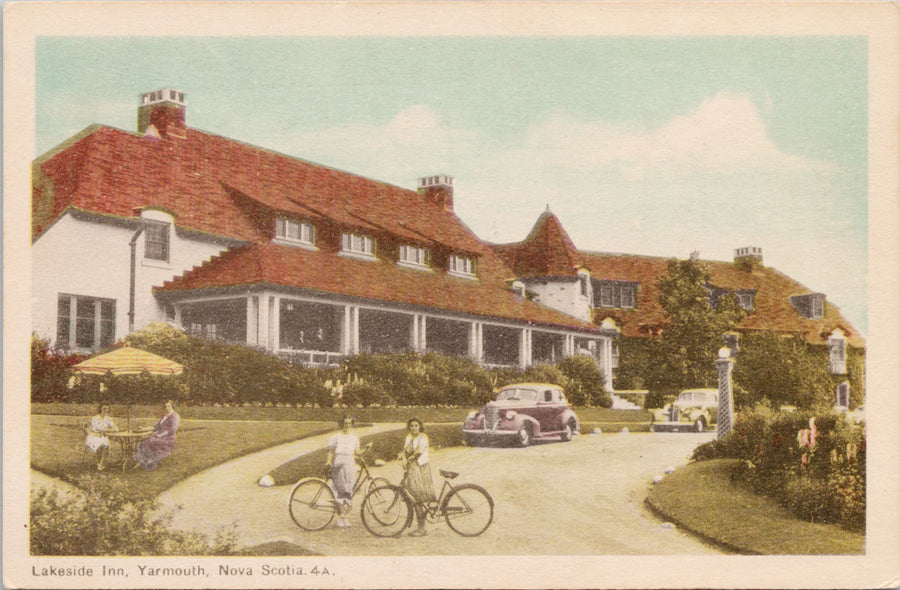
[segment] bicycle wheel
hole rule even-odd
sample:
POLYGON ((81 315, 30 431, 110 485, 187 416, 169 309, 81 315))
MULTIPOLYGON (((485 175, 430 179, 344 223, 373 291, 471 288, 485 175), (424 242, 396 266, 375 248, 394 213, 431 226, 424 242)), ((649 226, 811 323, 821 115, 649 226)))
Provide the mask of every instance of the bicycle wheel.
POLYGON ((494 502, 488 492, 479 486, 472 484, 464 484, 454 489, 448 496, 444 502, 441 510, 449 527, 458 534, 470 537, 477 536, 483 533, 491 524, 493 517, 494 502))
POLYGON ((390 485, 373 488, 364 498, 361 509, 361 518, 366 529, 372 534, 379 537, 395 537, 399 535, 411 524, 414 513, 412 505, 400 487, 390 485))
POLYGON ((365 487, 365 491, 363 497, 371 492, 374 488, 379 487, 388 487, 392 486, 391 482, 385 478, 381 477, 376 477, 369 480, 369 481, 365 487))
POLYGON ((317 478, 306 478, 298 482, 292 490, 289 501, 289 512, 294 522, 301 528, 308 531, 314 531, 324 529, 334 518, 336 506, 334 495, 327 483, 317 478))

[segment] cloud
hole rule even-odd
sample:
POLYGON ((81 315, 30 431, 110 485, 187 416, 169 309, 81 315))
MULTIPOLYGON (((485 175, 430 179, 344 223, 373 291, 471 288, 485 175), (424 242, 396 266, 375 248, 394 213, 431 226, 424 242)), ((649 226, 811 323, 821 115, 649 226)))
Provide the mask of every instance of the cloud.
POLYGON ((699 172, 720 174, 749 169, 787 170, 828 169, 828 163, 808 159, 782 152, 771 140, 756 106, 748 96, 720 93, 702 102, 692 113, 676 117, 658 127, 650 129, 632 128, 602 120, 582 120, 567 114, 556 114, 532 126, 519 149, 512 149, 504 156, 509 166, 548 166, 561 169, 617 171, 623 179, 641 181, 648 172, 659 171, 670 173, 694 174, 699 172))

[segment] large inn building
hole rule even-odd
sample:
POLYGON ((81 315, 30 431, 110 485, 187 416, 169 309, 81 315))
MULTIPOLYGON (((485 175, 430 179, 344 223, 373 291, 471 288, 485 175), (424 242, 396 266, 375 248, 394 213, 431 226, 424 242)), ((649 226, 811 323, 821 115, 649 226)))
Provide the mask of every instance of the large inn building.
MULTIPOLYGON (((153 321, 167 321, 193 334, 260 347, 296 362, 327 365, 359 352, 433 351, 471 357, 486 365, 525 366, 556 361, 571 354, 591 354, 612 388, 618 337, 654 337, 666 322, 657 300, 656 280, 666 272, 666 258, 578 251, 555 215, 545 210, 523 242, 498 245, 479 240, 453 212, 453 179, 443 175, 420 177, 417 190, 401 188, 187 127, 185 94, 169 88, 141 95, 135 133, 94 124, 33 162, 33 331, 59 347, 84 352, 98 350, 153 321)), ((763 265, 760 248, 740 248, 732 262, 708 262, 713 277, 712 294, 734 291, 749 312, 739 330, 765 330, 802 335, 808 343, 829 346, 832 373, 840 374, 848 347, 864 348, 862 336, 824 296, 763 265)))

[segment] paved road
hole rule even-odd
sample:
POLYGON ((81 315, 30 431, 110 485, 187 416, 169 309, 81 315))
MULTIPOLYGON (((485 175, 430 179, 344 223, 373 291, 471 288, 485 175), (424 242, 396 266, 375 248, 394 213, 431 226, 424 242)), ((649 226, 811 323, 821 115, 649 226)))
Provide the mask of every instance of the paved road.
MULTIPOLYGON (((493 525, 479 538, 465 538, 453 533, 443 522, 431 525, 427 537, 382 539, 371 536, 362 525, 356 503, 349 529, 329 528, 312 534, 295 527, 286 509, 290 486, 263 488, 256 483, 260 476, 286 459, 324 445, 327 436, 316 437, 246 457, 191 477, 163 494, 159 500, 168 508, 179 506, 172 526, 213 534, 221 526, 236 522, 240 543, 249 546, 274 541, 289 541, 325 555, 607 555, 715 554, 719 552, 653 517, 643 508, 643 500, 654 476, 663 473, 667 466, 683 466, 695 445, 713 437, 713 433, 695 434, 634 433, 630 434, 584 434, 569 443, 540 444, 525 449, 503 448, 455 448, 433 452, 432 463, 437 481, 438 467, 460 472, 459 482, 476 482, 490 491, 496 503, 493 525)), ((394 462, 372 471, 393 481, 399 481, 400 467, 394 462)))

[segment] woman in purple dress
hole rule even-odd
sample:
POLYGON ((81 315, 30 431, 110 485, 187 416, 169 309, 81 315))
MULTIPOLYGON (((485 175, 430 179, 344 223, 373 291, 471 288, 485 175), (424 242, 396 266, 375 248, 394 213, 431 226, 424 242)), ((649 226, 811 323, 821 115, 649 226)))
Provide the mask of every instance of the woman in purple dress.
POLYGON ((180 417, 174 410, 173 402, 169 399, 165 404, 165 414, 156 424, 150 437, 140 442, 136 449, 134 458, 136 462, 135 468, 139 466, 146 470, 153 470, 161 460, 170 454, 174 448, 176 440, 176 435, 180 422, 180 417))

